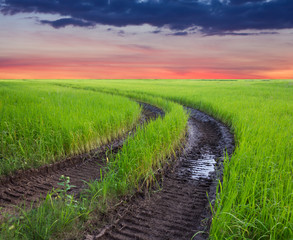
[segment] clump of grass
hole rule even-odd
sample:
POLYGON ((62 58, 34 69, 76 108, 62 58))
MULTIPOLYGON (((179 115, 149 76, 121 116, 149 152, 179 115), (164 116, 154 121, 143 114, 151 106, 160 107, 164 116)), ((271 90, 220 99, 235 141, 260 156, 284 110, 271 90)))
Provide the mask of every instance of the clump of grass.
POLYGON ((135 137, 128 140, 119 153, 114 158, 110 160, 106 176, 100 181, 96 181, 90 184, 90 188, 89 191, 91 195, 99 194, 103 201, 106 201, 138 191, 145 187, 152 186, 156 180, 156 174, 158 170, 162 169, 164 165, 168 164, 168 159, 175 154, 176 149, 180 147, 183 136, 184 137, 187 120, 187 116, 182 107, 174 103, 170 103, 170 112, 167 113, 164 119, 160 118, 150 123, 144 128, 139 128, 136 133, 135 137))
POLYGON ((8 174, 18 169, 26 169, 39 166, 56 161, 63 157, 88 151, 124 134, 135 125, 139 118, 141 110, 138 104, 126 98, 106 94, 81 91, 36 83, 10 82, 0 81, 0 100, 1 104, 0 111, 0 175, 8 174))

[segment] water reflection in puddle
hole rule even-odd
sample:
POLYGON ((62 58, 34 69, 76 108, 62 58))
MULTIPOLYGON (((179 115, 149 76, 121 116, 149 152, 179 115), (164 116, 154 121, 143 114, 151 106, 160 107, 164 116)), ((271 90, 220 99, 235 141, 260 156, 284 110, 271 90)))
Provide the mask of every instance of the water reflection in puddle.
POLYGON ((216 162, 215 159, 215 155, 207 154, 202 154, 202 157, 196 160, 192 160, 193 163, 191 167, 191 178, 197 180, 198 180, 202 178, 209 178, 209 174, 215 170, 214 165, 215 167, 216 162))
POLYGON ((179 175, 185 177, 187 177, 193 180, 199 180, 208 179, 210 178, 210 174, 215 171, 215 167, 216 163, 215 159, 215 155, 209 154, 205 153, 207 154, 201 154, 201 156, 197 159, 188 158, 183 159, 183 163, 180 170, 179 171, 179 175))

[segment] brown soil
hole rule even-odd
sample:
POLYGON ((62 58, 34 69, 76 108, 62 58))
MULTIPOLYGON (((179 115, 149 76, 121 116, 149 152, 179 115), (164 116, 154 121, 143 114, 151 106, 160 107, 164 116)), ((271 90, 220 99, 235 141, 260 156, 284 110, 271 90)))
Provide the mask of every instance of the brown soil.
POLYGON ((191 239, 207 239, 211 220, 211 216, 207 194, 208 193, 210 200, 215 199, 216 188, 218 181, 221 177, 222 171, 223 153, 225 149, 231 155, 234 147, 234 140, 232 135, 226 126, 207 115, 199 111, 193 109, 187 108, 190 113, 188 136, 187 144, 183 153, 171 171, 165 173, 161 186, 161 190, 149 195, 141 195, 137 194, 136 198, 128 203, 116 209, 111 217, 111 224, 99 230, 87 234, 84 239, 91 240, 100 239, 104 240, 113 239, 121 240, 130 239, 152 240, 191 239), (198 232, 196 236, 193 235, 198 232))
MULTIPOLYGON (((61 188, 57 183, 61 181, 59 179, 61 175, 70 176, 70 184, 77 186, 71 189, 71 193, 79 193, 85 186, 84 181, 88 181, 100 178, 100 168, 106 164, 104 159, 111 148, 113 153, 117 152, 122 146, 124 141, 129 134, 133 133, 135 129, 133 129, 122 138, 114 141, 110 144, 103 146, 88 153, 68 158, 60 162, 40 167, 42 168, 19 171, 13 175, 0 178, 0 201, 1 215, 8 212, 15 206, 24 202, 29 203, 37 201, 54 188, 61 188)), ((140 124, 147 122, 151 119, 158 117, 159 115, 163 116, 164 114, 160 109, 144 103, 139 103, 143 108, 143 112, 140 124)))

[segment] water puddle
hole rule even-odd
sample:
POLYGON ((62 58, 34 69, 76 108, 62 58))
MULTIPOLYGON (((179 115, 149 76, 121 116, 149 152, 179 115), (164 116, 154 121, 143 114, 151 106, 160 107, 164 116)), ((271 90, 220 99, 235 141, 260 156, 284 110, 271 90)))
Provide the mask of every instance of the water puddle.
POLYGON ((215 159, 215 155, 207 154, 202 154, 202 157, 196 160, 191 160, 191 161, 196 164, 192 164, 191 169, 191 178, 197 180, 204 178, 205 179, 209 178, 209 175, 210 173, 215 171, 215 166, 216 162, 215 159))
POLYGON ((186 178, 186 177, 191 180, 203 180, 210 179, 211 174, 215 171, 216 160, 215 162, 216 157, 215 155, 208 153, 203 153, 205 154, 200 154, 200 156, 199 157, 195 159, 190 157, 184 158, 182 160, 182 166, 181 166, 179 171, 178 172, 180 177, 186 178))

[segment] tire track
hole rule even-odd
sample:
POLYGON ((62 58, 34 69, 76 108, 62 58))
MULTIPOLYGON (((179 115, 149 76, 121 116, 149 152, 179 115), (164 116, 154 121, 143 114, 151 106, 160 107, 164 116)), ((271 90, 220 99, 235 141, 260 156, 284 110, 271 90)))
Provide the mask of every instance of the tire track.
POLYGON ((219 179, 221 179, 224 150, 230 155, 233 151, 234 147, 234 141, 233 136, 225 125, 217 121, 208 115, 194 109, 186 108, 190 114, 190 118, 188 122, 188 141, 183 153, 179 158, 179 160, 172 170, 165 174, 163 179, 161 192, 153 193, 150 197, 144 196, 138 197, 126 207, 122 207, 116 210, 117 214, 116 218, 113 223, 102 230, 86 235, 85 239, 90 240, 124 240, 128 239, 151 240, 169 240, 190 239, 193 237, 198 240, 207 238, 211 219, 207 194, 208 192, 210 200, 215 199, 216 187, 219 179), (195 236, 193 235, 198 232, 201 232, 195 236))
MULTIPOLYGON (((14 206, 19 205, 24 202, 28 203, 37 201, 54 188, 59 188, 61 187, 57 184, 61 175, 68 176, 70 177, 70 184, 74 185, 75 187, 71 189, 71 193, 78 194, 85 186, 84 181, 88 182, 89 181, 100 178, 100 168, 106 165, 105 159, 110 148, 114 154, 123 146, 123 143, 129 134, 133 134, 135 129, 129 132, 122 138, 100 148, 93 150, 88 153, 83 154, 69 158, 57 163, 42 167, 38 169, 32 169, 19 172, 12 176, 0 178, 0 205, 1 211, 0 220, 2 214, 12 210, 14 206)), ((159 116, 164 116, 164 112, 158 108, 145 103, 140 103, 143 109, 142 116, 140 120, 140 124, 143 124, 159 116)))

